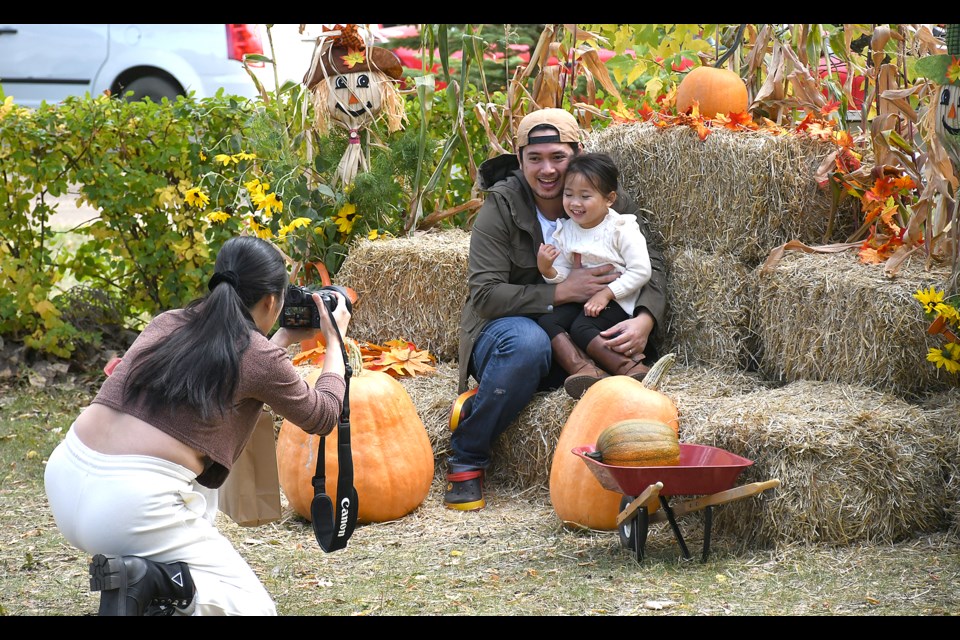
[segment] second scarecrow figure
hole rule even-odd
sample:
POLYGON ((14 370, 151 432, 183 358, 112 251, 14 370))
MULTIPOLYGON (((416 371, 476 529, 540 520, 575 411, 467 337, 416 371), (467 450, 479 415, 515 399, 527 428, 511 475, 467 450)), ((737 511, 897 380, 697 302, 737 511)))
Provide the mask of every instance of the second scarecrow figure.
POLYGON ((310 66, 304 77, 304 85, 310 90, 315 113, 314 130, 321 135, 327 135, 331 120, 348 130, 348 146, 339 163, 337 175, 345 185, 352 183, 358 172, 369 170, 368 160, 361 147, 360 133, 372 125, 381 113, 385 114, 388 133, 401 129, 405 116, 404 103, 396 85, 402 74, 401 62, 395 54, 387 49, 367 44, 359 34, 357 25, 349 24, 330 30, 324 29, 324 33, 319 37, 310 66))

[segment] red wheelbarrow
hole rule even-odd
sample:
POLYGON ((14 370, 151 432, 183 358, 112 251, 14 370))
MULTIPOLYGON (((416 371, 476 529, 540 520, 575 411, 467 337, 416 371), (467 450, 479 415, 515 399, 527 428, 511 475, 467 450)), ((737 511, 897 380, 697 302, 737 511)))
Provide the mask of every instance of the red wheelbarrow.
POLYGON ((669 523, 685 558, 691 557, 676 519, 685 514, 704 510, 704 539, 701 560, 705 563, 709 554, 713 507, 756 495, 766 490, 780 486, 780 481, 775 479, 734 487, 735 482, 744 469, 753 464, 752 461, 717 447, 685 443, 680 443, 680 463, 674 466, 632 467, 607 465, 584 454, 595 451, 594 445, 577 446, 571 451, 583 460, 604 489, 624 494, 617 519, 621 545, 635 552, 637 561, 642 560, 649 525, 665 521, 669 523), (671 505, 668 498, 675 496, 699 496, 686 499, 671 505))

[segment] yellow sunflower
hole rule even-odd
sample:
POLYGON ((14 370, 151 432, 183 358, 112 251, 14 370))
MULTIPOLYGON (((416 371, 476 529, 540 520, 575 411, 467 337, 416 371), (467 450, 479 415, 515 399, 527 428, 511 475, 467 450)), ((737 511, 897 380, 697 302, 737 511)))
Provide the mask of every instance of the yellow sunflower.
POLYGON ((195 187, 186 191, 184 198, 189 205, 199 208, 204 208, 210 201, 209 197, 201 191, 200 187, 195 187))
POLYGON ((918 289, 912 296, 919 301, 923 308, 925 314, 932 315, 936 313, 936 305, 944 301, 944 291, 940 290, 935 290, 932 286, 927 289, 918 289))
POLYGON ((358 215, 356 212, 356 206, 352 203, 346 203, 339 211, 335 220, 336 223, 340 232, 344 234, 349 234, 352 230, 358 215))
POLYGON ((231 218, 231 215, 221 210, 217 210, 207 215, 207 219, 213 222, 217 223, 221 223, 231 218))
POLYGON ((960 372, 960 345, 953 343, 946 343, 942 349, 932 348, 928 351, 927 360, 935 364, 937 368, 944 368, 948 373, 955 374, 960 372))

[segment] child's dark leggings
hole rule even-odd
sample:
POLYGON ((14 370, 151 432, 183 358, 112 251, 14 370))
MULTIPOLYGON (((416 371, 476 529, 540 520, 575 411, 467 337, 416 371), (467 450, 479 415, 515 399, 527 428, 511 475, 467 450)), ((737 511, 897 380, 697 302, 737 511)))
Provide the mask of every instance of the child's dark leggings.
POLYGON ((587 317, 583 311, 583 305, 579 303, 569 303, 555 306, 553 312, 539 316, 538 322, 552 340, 557 335, 564 332, 568 332, 576 345, 585 350, 587 345, 592 340, 601 332, 630 317, 617 302, 610 302, 606 308, 596 317, 587 317))

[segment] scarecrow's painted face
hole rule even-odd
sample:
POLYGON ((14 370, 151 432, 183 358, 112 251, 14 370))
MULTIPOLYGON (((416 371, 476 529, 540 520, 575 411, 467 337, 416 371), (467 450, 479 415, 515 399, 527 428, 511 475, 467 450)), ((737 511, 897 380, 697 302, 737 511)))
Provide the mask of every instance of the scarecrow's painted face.
POLYGON ((960 85, 942 85, 939 102, 937 109, 938 121, 938 125, 943 128, 943 134, 956 137, 960 135, 960 85))
POLYGON ((328 98, 328 108, 332 119, 343 124, 348 128, 358 128, 373 120, 380 110, 382 105, 382 97, 378 87, 379 83, 375 73, 366 71, 333 76, 327 80, 330 86, 328 98))

